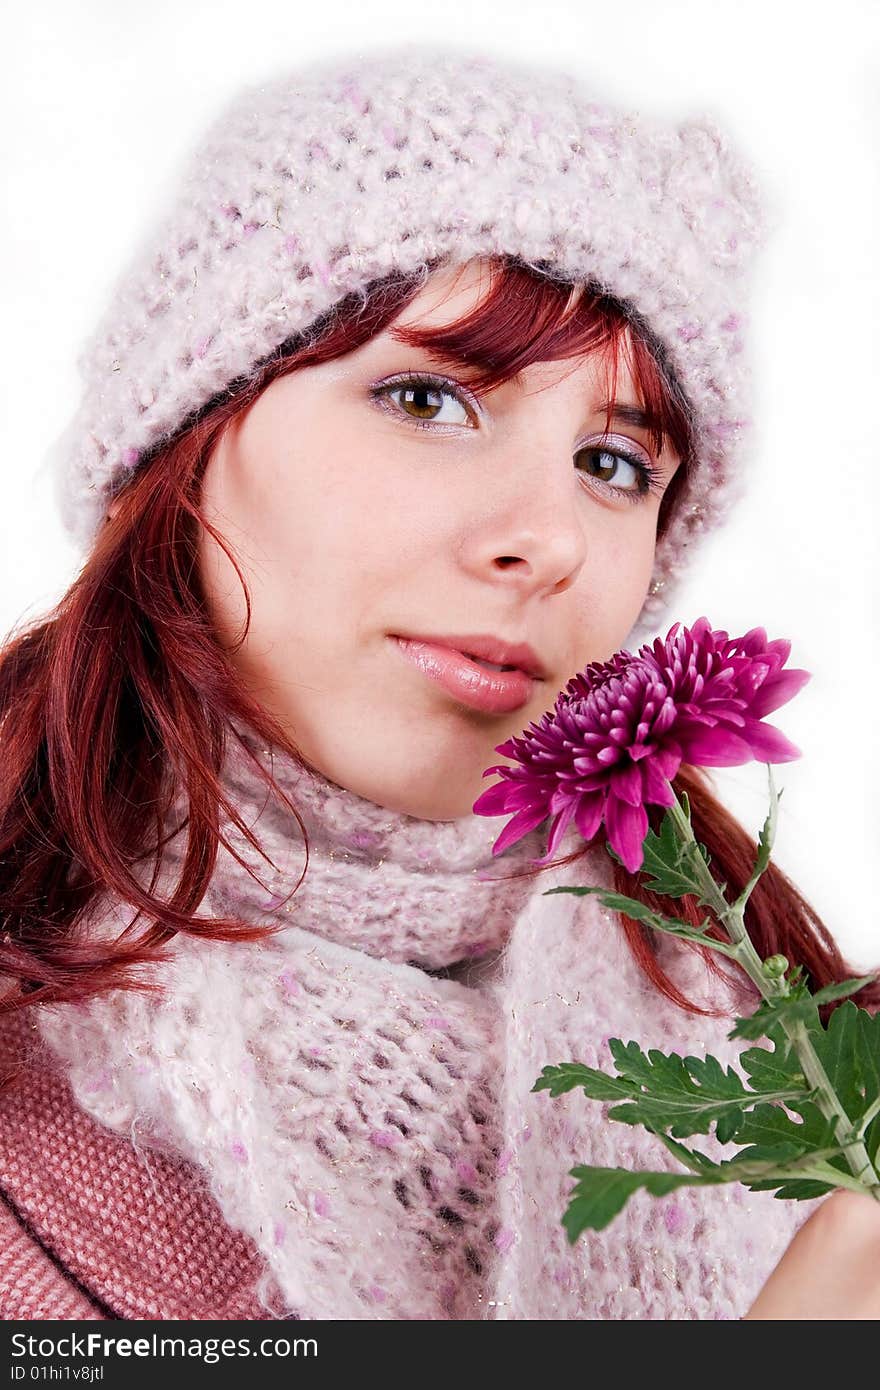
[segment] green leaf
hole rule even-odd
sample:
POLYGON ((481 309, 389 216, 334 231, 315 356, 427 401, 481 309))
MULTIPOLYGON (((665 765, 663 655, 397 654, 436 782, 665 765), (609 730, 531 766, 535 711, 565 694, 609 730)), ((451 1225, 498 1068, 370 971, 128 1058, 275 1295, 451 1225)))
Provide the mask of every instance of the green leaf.
POLYGON ((591 1167, 580 1165, 570 1170, 570 1175, 578 1179, 562 1221, 569 1243, 573 1244, 585 1229, 602 1230, 617 1216, 633 1193, 642 1187, 655 1196, 663 1196, 682 1186, 708 1183, 713 1179, 688 1173, 680 1174, 666 1172, 634 1171, 618 1168, 591 1167))
POLYGON ((748 1048, 740 1052, 738 1062, 747 1075, 751 1089, 763 1096, 788 1090, 791 1094, 799 1092, 807 1099, 813 1092, 802 1071, 802 1065, 796 1051, 781 1028, 776 1025, 771 1027, 767 1036, 773 1045, 772 1050, 765 1047, 748 1048))
POLYGON ((652 1131, 656 1137, 681 1164, 687 1169, 698 1174, 703 1174, 716 1170, 719 1165, 698 1150, 692 1150, 681 1144, 660 1131, 652 1131))
POLYGON ((725 1144, 730 1142, 735 1134, 742 1118, 742 1111, 738 1111, 732 1106, 728 1113, 721 1115, 716 1122, 716 1136, 720 1143, 725 1144))
POLYGON ((730 1067, 726 1071, 715 1058, 682 1057, 675 1053, 667 1055, 653 1048, 646 1054, 636 1042, 623 1043, 618 1039, 610 1039, 609 1044, 618 1073, 636 1088, 635 1093, 609 1111, 609 1118, 662 1130, 677 1138, 708 1132, 713 1123, 722 1122, 722 1133, 741 1123, 743 1107, 751 1103, 752 1098, 739 1077, 730 1067))
MULTIPOLYGON (((799 1100, 787 1103, 801 1117, 799 1122, 778 1105, 758 1104, 745 1116, 732 1141, 744 1145, 734 1161, 747 1163, 762 1162, 778 1166, 797 1160, 809 1161, 816 1158, 819 1150, 834 1154, 824 1164, 848 1174, 849 1169, 837 1140, 833 1122, 825 1118, 812 1101, 799 1100)), ((777 1175, 746 1184, 754 1191, 779 1189, 776 1194, 780 1198, 806 1199, 830 1190, 834 1183, 821 1183, 796 1177, 781 1183, 777 1175)))
POLYGON ((578 1086, 582 1087, 589 1098, 604 1101, 630 1098, 636 1090, 634 1083, 625 1079, 579 1063, 562 1063, 557 1066, 547 1065, 543 1067, 541 1075, 532 1087, 532 1092, 548 1089, 554 1098, 578 1086))
MULTIPOLYGON (((802 1020, 810 1030, 810 1041, 846 1113, 856 1127, 880 1096, 880 1016, 858 1008, 852 1000, 845 1000, 830 1016, 827 1028, 823 1027, 818 1015, 817 1000, 830 998, 836 990, 838 998, 871 977, 860 977, 809 995, 797 978, 794 995, 774 1002, 763 1002, 749 1019, 738 1019, 729 1037, 757 1038, 763 1035, 773 1037, 774 1050, 750 1049, 740 1053, 740 1063, 748 1075, 753 1089, 778 1092, 786 1086, 806 1085, 795 1050, 783 1034, 783 1025, 802 1020)), ((880 1141, 879 1116, 875 1116, 865 1133, 866 1147, 873 1163, 880 1141)))
POLYGON ((714 924, 707 918, 696 927, 679 919, 666 916, 655 911, 642 902, 611 890, 596 886, 566 886, 553 887, 545 891, 544 896, 560 893, 572 893, 578 895, 597 894, 603 906, 645 923, 656 930, 705 945, 728 956, 734 956, 734 948, 727 943, 707 937, 705 933, 714 924))
POLYGON ((817 1005, 807 991, 798 991, 791 995, 772 1000, 763 1000, 750 1016, 736 1018, 734 1027, 727 1035, 729 1039, 742 1038, 748 1040, 756 1040, 769 1034, 769 1030, 777 1026, 788 1025, 800 1021, 813 1031, 821 1028, 817 1005))
POLYGON ((549 1090, 554 1097, 580 1086, 590 1099, 614 1103, 607 1117, 630 1125, 640 1124, 655 1134, 667 1133, 676 1138, 708 1133, 714 1123, 719 1141, 727 1144, 738 1131, 747 1108, 759 1101, 791 1102, 811 1096, 800 1077, 794 1082, 779 1068, 780 1084, 748 1089, 733 1068, 725 1068, 711 1055, 704 1058, 666 1054, 654 1049, 645 1053, 637 1042, 623 1043, 617 1038, 608 1040, 618 1075, 575 1062, 545 1066, 531 1090, 549 1090))
MULTIPOLYGON (((762 1102, 757 1103, 744 1118, 736 1134, 736 1142, 750 1147, 747 1154, 751 1158, 763 1160, 767 1157, 765 1150, 767 1146, 793 1145, 792 1157, 807 1153, 812 1148, 834 1147, 837 1143, 832 1121, 825 1118, 813 1101, 804 1099, 791 1104, 801 1118, 797 1120, 781 1106, 762 1102)), ((746 1157, 746 1150, 739 1157, 746 1157)))
MULTIPOLYGON (((810 1031, 810 1041, 855 1131, 859 1129, 864 1118, 873 1115, 862 1137, 870 1160, 875 1165, 880 1151, 880 1110, 873 1112, 880 1104, 880 1014, 873 1015, 848 1000, 832 1012, 826 1029, 817 1021, 810 1031)), ((776 1131, 814 1148, 837 1141, 833 1123, 823 1120, 809 1093, 786 1100, 786 1106, 801 1116, 803 1125, 785 1117, 785 1112, 771 1106, 772 1116, 766 1116, 758 1105, 731 1138, 734 1143, 750 1142, 757 1137, 756 1125, 762 1125, 765 1136, 769 1125, 776 1131)), ((741 1052, 739 1060, 753 1089, 780 1092, 785 1085, 808 1087, 795 1051, 777 1022, 773 1027, 774 1052, 759 1047, 741 1052)), ((807 1184, 791 1184, 776 1194, 781 1197, 810 1197, 830 1189, 807 1184)), ((844 1159, 831 1160, 831 1166, 848 1172, 844 1159)), ((813 1010, 819 994, 806 997, 813 1010)), ((802 995, 794 1003, 805 1002, 802 995)), ((843 990, 844 985, 828 987, 843 990)))
MULTIPOLYGON (((681 896, 685 892, 699 892, 699 879, 694 877, 693 860, 687 868, 684 861, 698 851, 707 866, 711 863, 709 853, 705 846, 696 841, 686 846, 676 839, 673 847, 679 858, 677 869, 674 863, 665 863, 666 852, 657 848, 658 837, 650 830, 646 833, 651 836, 647 851, 651 869, 646 864, 645 840, 643 843, 643 862, 638 872, 656 872, 660 866, 654 863, 654 855, 657 854, 664 859, 663 868, 671 873, 674 879, 686 877, 691 886, 674 893, 670 892, 667 896, 681 896)), ((677 829, 671 819, 667 815, 661 827, 661 838, 667 826, 666 834, 677 835, 677 829)), ((624 862, 615 851, 610 843, 606 841, 605 850, 614 861, 624 867, 624 862)), ((645 886, 655 887, 655 883, 649 883, 645 886)))
MULTIPOLYGON (((775 1195, 802 1199, 832 1190, 835 1182, 821 1180, 815 1175, 827 1169, 824 1153, 803 1157, 795 1143, 781 1142, 764 1146, 765 1159, 759 1160, 738 1155, 734 1159, 715 1164, 704 1155, 682 1149, 686 1160, 700 1170, 681 1173, 631 1170, 580 1165, 569 1170, 570 1175, 578 1180, 570 1195, 569 1204, 562 1219, 571 1245, 585 1229, 603 1229, 617 1216, 632 1195, 641 1188, 656 1196, 664 1196, 680 1187, 714 1185, 738 1181, 753 1191, 779 1189, 775 1195)), ((664 1140, 671 1151, 675 1151, 671 1141, 664 1140)))
POLYGON ((830 1016, 827 1028, 811 1035, 813 1046, 848 1116, 857 1125, 860 1118, 880 1096, 880 1014, 872 1015, 848 1000, 839 1006, 830 1016))
MULTIPOLYGON (((815 1003, 820 1004, 833 1001, 851 994, 855 993, 866 985, 873 983, 877 977, 873 974, 862 977, 856 977, 826 986, 815 992, 811 997, 815 1003)), ((837 1010, 832 1017, 841 1011, 837 1010)))
POLYGON ((609 1118, 630 1124, 641 1124, 655 1132, 659 1129, 677 1137, 709 1132, 712 1123, 717 1121, 720 1133, 735 1130, 742 1118, 742 1104, 750 1098, 733 1070, 724 1071, 716 1059, 709 1057, 704 1060, 653 1051, 646 1056, 635 1042, 624 1047, 617 1038, 609 1043, 618 1068, 617 1077, 583 1064, 569 1063, 544 1067, 532 1090, 548 1089, 553 1097, 579 1086, 590 1099, 617 1103, 608 1111, 609 1118))
POLYGON ((809 992, 806 981, 807 977, 804 965, 795 965, 788 973, 786 977, 786 982, 791 996, 806 997, 809 992))
POLYGON ((766 1180, 744 1184, 752 1191, 773 1191, 776 1199, 811 1200, 830 1192, 835 1188, 835 1183, 806 1179, 791 1179, 783 1182, 778 1177, 766 1180))
POLYGON ((781 794, 776 792, 772 774, 772 764, 767 764, 770 793, 770 807, 762 829, 759 835, 758 848, 752 879, 756 881, 768 867, 775 838, 779 802, 781 794))
MULTIPOLYGON (((656 893, 674 898, 690 894, 700 897, 701 883, 693 862, 693 843, 681 843, 672 815, 667 811, 661 823, 659 835, 649 829, 643 842, 643 863, 640 872, 645 876, 645 886, 656 893)), ((690 821, 687 798, 683 795, 684 808, 690 821)))

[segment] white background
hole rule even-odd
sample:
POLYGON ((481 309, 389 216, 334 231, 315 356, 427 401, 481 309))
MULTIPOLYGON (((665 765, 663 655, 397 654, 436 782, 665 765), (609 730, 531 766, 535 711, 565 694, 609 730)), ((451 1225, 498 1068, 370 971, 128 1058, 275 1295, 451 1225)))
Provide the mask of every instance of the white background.
MULTIPOLYGON (((451 0, 421 8, 410 0, 324 0, 314 7, 278 0, 150 0, 42 1, 7 12, 0 112, 6 178, 0 235, 3 317, 0 362, 6 402, 0 416, 0 636, 59 597, 76 573, 78 558, 59 528, 41 461, 77 403, 75 359, 109 288, 174 179, 180 161, 219 107, 240 85, 334 53, 354 53, 400 40, 470 47, 570 68, 625 105, 678 118, 706 110, 727 126, 768 190, 777 227, 756 278, 753 318, 761 448, 749 498, 723 533, 706 545, 669 621, 707 616, 734 636, 757 624, 794 642, 790 663, 815 673, 796 700, 771 717, 802 750, 803 758, 774 771, 784 794, 775 858, 817 908, 857 968, 880 966, 880 936, 872 882, 878 855, 876 694, 878 341, 880 306, 878 183, 880 4, 845 0, 822 6, 778 0, 677 1, 451 0)), ((754 764, 716 774, 723 797, 754 834, 766 813, 766 771, 754 764)))

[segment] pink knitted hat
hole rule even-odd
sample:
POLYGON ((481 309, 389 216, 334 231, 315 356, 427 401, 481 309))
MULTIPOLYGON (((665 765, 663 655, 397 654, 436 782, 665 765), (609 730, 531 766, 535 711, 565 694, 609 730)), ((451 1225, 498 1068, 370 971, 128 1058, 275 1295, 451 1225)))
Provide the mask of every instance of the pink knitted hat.
POLYGON ((77 415, 48 455, 65 528, 83 548, 91 544, 109 503, 152 447, 169 438, 216 394, 303 330, 341 298, 396 269, 406 274, 441 256, 453 263, 508 252, 566 280, 588 279, 623 302, 652 337, 692 409, 697 464, 657 554, 651 588, 639 620, 653 627, 702 534, 718 524, 741 493, 749 426, 748 376, 741 335, 746 272, 763 229, 762 205, 751 173, 710 117, 698 117, 673 125, 610 105, 574 75, 487 56, 404 45, 299 69, 243 91, 216 120, 187 162, 178 196, 114 287, 109 306, 78 362, 84 389, 77 415))

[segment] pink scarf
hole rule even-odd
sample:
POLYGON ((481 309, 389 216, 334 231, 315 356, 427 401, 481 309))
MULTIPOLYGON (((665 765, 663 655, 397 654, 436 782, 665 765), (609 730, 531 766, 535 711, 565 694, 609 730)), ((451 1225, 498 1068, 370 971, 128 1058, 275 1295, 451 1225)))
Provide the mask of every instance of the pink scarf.
MULTIPOLYGON (((611 883, 610 862, 599 846, 581 863, 517 878, 545 848, 538 830, 494 860, 490 849, 504 821, 471 816, 448 822, 424 821, 380 807, 274 754, 271 768, 300 811, 308 831, 311 860, 303 883, 284 905, 305 864, 301 833, 232 738, 222 776, 233 799, 277 866, 277 874, 228 823, 224 832, 263 887, 223 847, 200 913, 287 924, 282 933, 258 943, 220 943, 175 937, 172 959, 155 969, 166 995, 152 999, 118 991, 83 1006, 37 1009, 41 1032, 66 1072, 81 1108, 146 1151, 158 1149, 201 1165, 228 1224, 253 1239, 265 1262, 259 1296, 273 1313, 310 1319, 601 1319, 738 1318, 745 1313, 794 1231, 816 1204, 782 1202, 737 1186, 684 1190, 659 1201, 639 1193, 612 1225, 569 1246, 561 1222, 577 1163, 668 1169, 676 1166, 664 1148, 643 1131, 606 1120, 602 1107, 576 1092, 558 1098, 531 1090, 544 1065, 574 1060, 611 1069, 608 1036, 734 1061, 738 1047, 725 1039, 730 1022, 687 1015, 658 994, 633 963, 616 919, 591 896, 543 895, 557 883, 611 883)), ((660 959, 690 997, 719 998, 697 956, 664 937, 660 959)), ((106 899, 92 921, 95 933, 119 934, 134 910, 106 899)), ((169 892, 183 852, 181 835, 169 845, 169 892)), ((251 734, 241 730, 251 749, 268 758, 251 734)), ((572 828, 559 854, 578 847, 572 828)))

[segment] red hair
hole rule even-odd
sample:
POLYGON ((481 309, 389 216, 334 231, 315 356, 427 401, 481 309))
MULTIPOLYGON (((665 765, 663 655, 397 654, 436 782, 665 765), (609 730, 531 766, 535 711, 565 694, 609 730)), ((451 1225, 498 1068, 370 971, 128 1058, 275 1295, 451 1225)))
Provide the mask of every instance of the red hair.
MULTIPOLYGON (((209 458, 224 430, 250 407, 267 385, 290 372, 341 357, 387 328, 399 340, 452 356, 478 370, 473 389, 490 389, 536 362, 597 353, 606 365, 612 404, 621 352, 626 356, 642 406, 654 417, 656 449, 667 439, 681 462, 658 512, 658 539, 664 534, 692 465, 692 420, 660 345, 632 311, 590 284, 571 306, 572 286, 543 265, 496 256, 489 293, 466 318, 452 325, 388 327, 424 285, 426 273, 389 276, 348 297, 181 423, 176 433, 151 449, 118 495, 118 510, 102 527, 77 578, 50 613, 8 639, 0 654, 0 974, 8 980, 0 1011, 40 1002, 78 1001, 111 988, 155 988, 137 973, 178 930, 217 939, 255 939, 283 929, 195 916, 217 861, 221 808, 256 849, 261 846, 223 795, 218 777, 232 717, 250 725, 267 741, 302 759, 290 737, 254 699, 223 653, 206 615, 195 563, 199 530, 204 526, 230 557, 244 589, 249 626, 251 601, 236 559, 199 507, 200 483, 209 458), (168 901, 155 894, 167 815, 179 784, 187 794, 187 849, 179 881, 168 901), (106 891, 138 910, 117 942, 91 940, 88 915, 106 891), (146 861, 152 874, 146 889, 132 867, 146 861), (131 933, 142 916, 147 923, 137 938, 131 933)), ((748 900, 747 923, 760 955, 781 953, 804 964, 816 989, 850 973, 829 932, 780 869, 772 864, 748 900)), ((750 876, 756 845, 713 795, 704 771, 683 766, 673 785, 689 794, 693 823, 722 880, 737 893, 750 876)), ((622 926, 637 962, 654 985, 685 1010, 707 1012, 682 996, 658 963, 655 936, 643 925, 624 916, 622 926)), ((616 888, 666 912, 668 906, 615 863, 616 888)), ((695 900, 679 899, 676 913, 697 925, 702 919, 695 900)), ((296 808, 261 763, 255 767, 296 816, 296 808)), ((880 981, 860 992, 859 1003, 880 1004, 880 981)))

